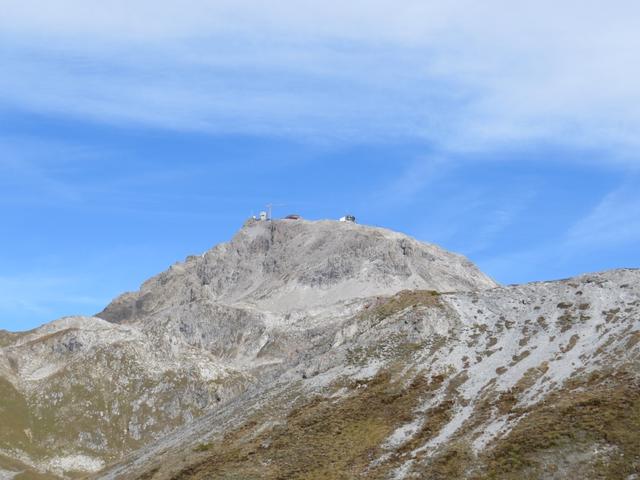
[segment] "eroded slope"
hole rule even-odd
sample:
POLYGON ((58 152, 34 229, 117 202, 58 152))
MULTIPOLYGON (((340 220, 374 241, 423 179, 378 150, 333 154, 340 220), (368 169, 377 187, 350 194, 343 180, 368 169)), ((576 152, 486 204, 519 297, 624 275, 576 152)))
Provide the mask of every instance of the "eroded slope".
MULTIPOLYGON (((70 477, 97 470, 160 439, 177 428, 188 425, 201 415, 214 414, 242 395, 251 395, 281 379, 300 376, 299 366, 330 351, 333 336, 375 297, 408 288, 433 288, 441 290, 478 290, 496 285, 466 259, 388 230, 335 222, 250 222, 229 243, 221 244, 205 254, 187 259, 145 283, 138 292, 121 295, 97 317, 68 317, 21 334, 0 331, 0 454, 34 470, 70 477)), ((322 363, 305 369, 324 368, 322 363)))
POLYGON ((223 478, 538 478, 633 478, 640 470, 639 402, 640 384, 640 273, 635 270, 621 270, 556 282, 549 282, 466 293, 403 292, 387 300, 380 299, 343 323, 302 357, 299 365, 281 376, 275 384, 240 398, 235 404, 199 421, 104 473, 100 478, 223 478))

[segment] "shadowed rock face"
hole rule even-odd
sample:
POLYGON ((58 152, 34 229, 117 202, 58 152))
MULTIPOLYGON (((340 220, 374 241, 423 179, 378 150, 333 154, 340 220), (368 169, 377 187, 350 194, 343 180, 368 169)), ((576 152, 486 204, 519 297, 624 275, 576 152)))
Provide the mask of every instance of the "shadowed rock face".
POLYGON ((631 469, 635 440, 619 426, 629 422, 620 413, 623 397, 635 400, 640 342, 640 272, 621 270, 560 281, 501 288, 464 258, 388 230, 338 222, 275 221, 247 223, 231 241, 181 263, 144 283, 139 291, 118 296, 98 317, 67 317, 25 333, 0 332, 0 478, 25 469, 70 478, 116 464, 96 475, 101 478, 219 478, 286 478, 344 478, 345 472, 365 478, 464 478, 464 472, 484 472, 492 478, 559 478, 544 474, 544 466, 567 453, 564 463, 556 462, 557 472, 580 471, 584 478, 607 478, 601 465, 617 465, 611 476, 631 469), (576 432, 554 418, 546 399, 565 411, 590 401, 590 415, 610 419, 615 435, 594 431, 586 420, 576 432), (547 439, 525 417, 559 426, 552 438, 574 435, 586 441, 535 453, 547 439), (597 447, 602 456, 577 471, 571 463, 597 447), (509 448, 503 441, 535 438, 535 447, 509 448), (508 464, 515 455, 522 464, 508 464))

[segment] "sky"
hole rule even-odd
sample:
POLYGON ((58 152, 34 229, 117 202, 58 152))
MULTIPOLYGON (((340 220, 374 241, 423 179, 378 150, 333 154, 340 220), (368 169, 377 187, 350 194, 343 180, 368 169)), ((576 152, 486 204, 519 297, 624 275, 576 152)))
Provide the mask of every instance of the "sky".
POLYGON ((93 315, 120 293, 137 289, 144 280, 191 254, 198 254, 231 237, 248 217, 274 202, 274 217, 296 212, 310 219, 336 218, 351 212, 362 223, 387 227, 466 255, 491 277, 504 284, 554 279, 619 267, 640 267, 640 185, 640 4, 636 1, 478 1, 454 0, 337 1, 73 0, 0 0, 0 329, 25 330, 66 315, 93 315))

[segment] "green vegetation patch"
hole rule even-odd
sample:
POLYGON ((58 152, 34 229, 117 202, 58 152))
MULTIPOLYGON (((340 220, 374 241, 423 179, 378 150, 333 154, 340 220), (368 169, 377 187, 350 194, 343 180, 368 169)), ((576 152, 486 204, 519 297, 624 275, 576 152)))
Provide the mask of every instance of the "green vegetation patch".
POLYGON ((0 377, 0 444, 6 448, 16 448, 28 450, 30 445, 30 432, 31 425, 29 409, 25 399, 14 387, 7 379, 0 377))
POLYGON ((443 305, 440 299, 440 292, 429 290, 404 290, 381 302, 367 309, 364 315, 378 322, 409 308, 428 307, 435 307, 442 308, 443 305))
MULTIPOLYGON (((413 412, 420 400, 443 382, 420 375, 407 384, 401 378, 395 379, 388 370, 367 381, 350 381, 348 387, 354 394, 338 400, 327 397, 317 397, 302 403, 291 410, 281 423, 266 429, 258 429, 264 424, 265 418, 253 418, 240 428, 225 435, 223 439, 195 447, 201 455, 205 455, 205 459, 173 476, 173 480, 198 479, 318 479, 324 480, 362 478, 384 479, 393 463, 369 470, 370 463, 382 454, 381 444, 397 427, 413 420, 413 412)), ((429 420, 420 432, 421 439, 425 440, 435 435, 450 415, 451 405, 447 402, 433 409, 429 420)))
POLYGON ((585 472, 585 465, 580 465, 583 478, 614 479, 627 478, 631 475, 640 473, 640 387, 635 379, 622 373, 611 377, 597 375, 570 382, 568 387, 550 396, 543 402, 529 409, 524 417, 507 436, 499 441, 487 457, 486 473, 472 478, 485 479, 505 479, 541 478, 560 472, 563 463, 575 458, 576 462, 584 463, 577 452, 591 452, 595 446, 604 446, 608 448, 606 456, 599 459, 589 455, 593 462, 585 472))
POLYGON ((0 348, 2 348, 12 344, 20 335, 19 333, 10 332, 5 330, 0 330, 0 348))
POLYGON ((473 415, 441 451, 432 457, 419 457, 411 472, 419 477, 435 480, 466 479, 471 480, 524 480, 551 479, 584 480, 588 479, 611 480, 633 478, 640 473, 640 385, 636 376, 625 373, 594 373, 570 380, 565 387, 533 406, 517 407, 518 398, 549 368, 544 364, 529 370, 511 390, 493 396, 490 390, 479 402, 473 415), (519 420, 508 434, 488 445, 485 451, 476 456, 471 447, 472 433, 489 419, 492 410, 519 420))
POLYGON ((12 479, 17 480, 60 480, 60 477, 50 474, 45 474, 37 472, 30 467, 16 460, 0 454, 0 468, 12 472, 20 472, 12 479))

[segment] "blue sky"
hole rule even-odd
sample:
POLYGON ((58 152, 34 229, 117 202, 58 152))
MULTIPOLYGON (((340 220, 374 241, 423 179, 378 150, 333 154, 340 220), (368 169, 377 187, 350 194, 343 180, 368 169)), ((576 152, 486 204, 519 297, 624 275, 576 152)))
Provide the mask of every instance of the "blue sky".
POLYGON ((551 279, 618 267, 640 267, 640 62, 640 35, 634 22, 640 15, 638 2, 525 2, 417 1, 317 2, 175 1, 23 1, 3 0, 0 29, 0 329, 24 330, 64 315, 97 313, 116 294, 137 288, 141 282, 175 262, 230 238, 246 217, 270 202, 286 204, 275 210, 276 215, 297 212, 308 218, 335 218, 351 211, 364 223, 393 228, 466 255, 502 284, 551 279))

